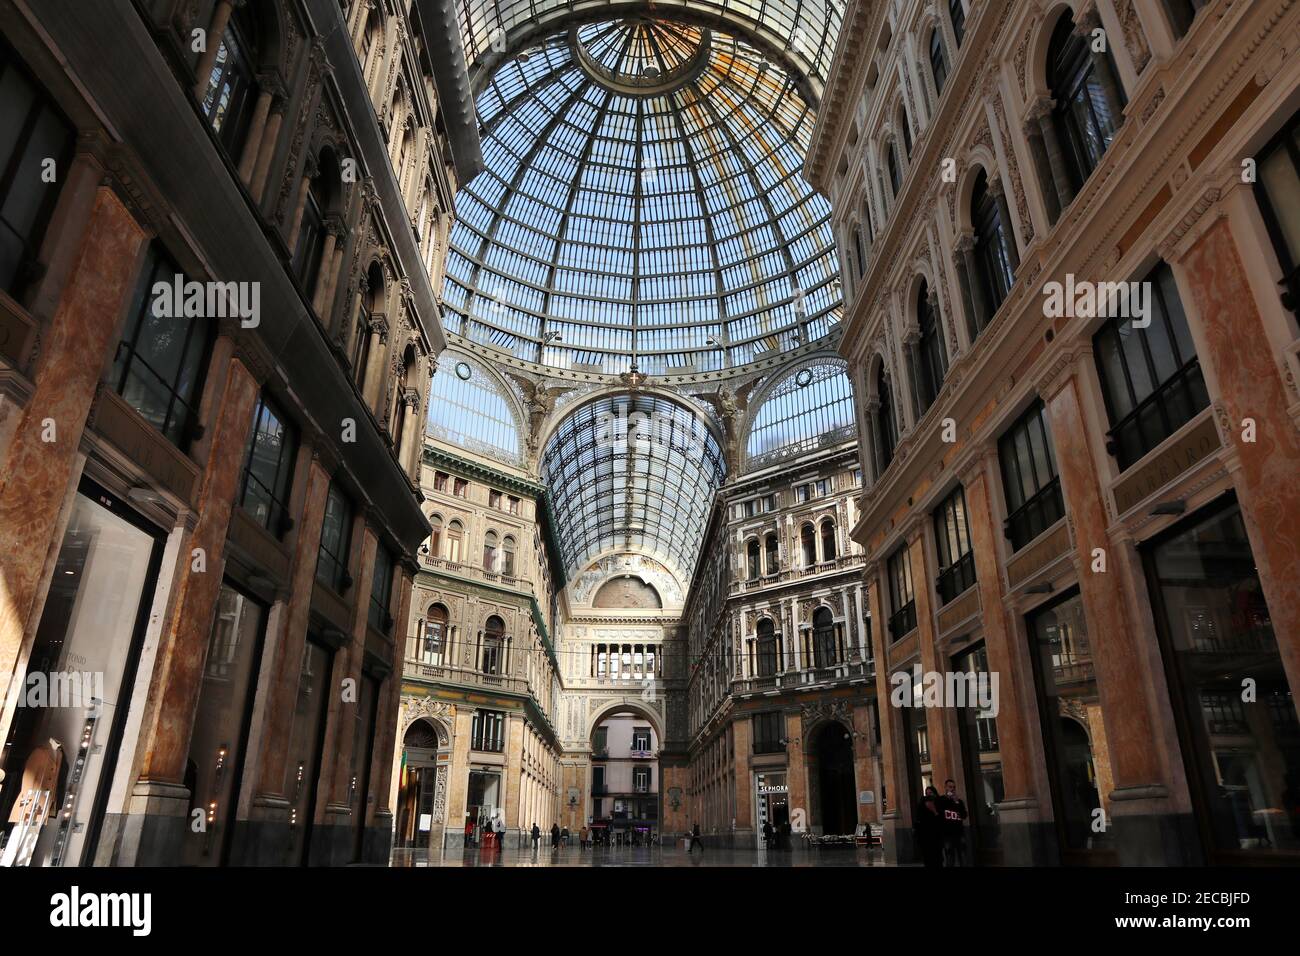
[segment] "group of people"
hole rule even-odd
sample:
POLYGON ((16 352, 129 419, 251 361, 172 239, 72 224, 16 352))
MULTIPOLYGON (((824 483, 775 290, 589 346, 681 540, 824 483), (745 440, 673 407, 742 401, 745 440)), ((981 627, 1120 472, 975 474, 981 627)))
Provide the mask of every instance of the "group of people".
POLYGON ((762 829, 765 848, 771 850, 788 850, 792 849, 791 840, 792 828, 788 821, 782 822, 779 826, 775 826, 769 821, 765 821, 762 829))
MULTIPOLYGON (((551 848, 556 849, 568 845, 570 838, 570 832, 567 826, 562 827, 557 823, 553 823, 550 832, 551 848)), ((579 845, 583 848, 591 847, 591 831, 584 825, 579 832, 579 845)), ((530 830, 532 845, 535 850, 539 847, 542 832, 535 821, 530 830)))
POLYGON ((927 787, 915 811, 913 828, 923 862, 926 867, 965 866, 965 821, 968 816, 967 804, 957 795, 955 780, 947 779, 942 796, 933 785, 927 787))
POLYGON ((471 820, 466 823, 465 832, 465 843, 467 847, 479 845, 480 839, 483 849, 501 848, 505 830, 504 820, 500 818, 481 817, 478 821, 471 820))

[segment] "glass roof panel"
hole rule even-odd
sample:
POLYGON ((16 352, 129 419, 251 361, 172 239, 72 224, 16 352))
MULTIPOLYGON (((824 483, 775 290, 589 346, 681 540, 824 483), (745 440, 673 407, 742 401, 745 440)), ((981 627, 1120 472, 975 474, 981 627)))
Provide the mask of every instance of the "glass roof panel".
POLYGON ((755 415, 746 444, 747 466, 756 467, 853 438, 855 429, 852 386, 842 363, 826 361, 806 365, 791 372, 770 391, 755 415))
POLYGON ((520 461, 519 425, 499 383, 473 362, 446 352, 443 357, 441 371, 433 376, 429 406, 427 427, 431 435, 500 460, 516 464, 520 461))
MULTIPOLYGON (((827 203, 806 184, 799 173, 814 117, 795 80, 745 39, 688 22, 631 16, 579 25, 500 65, 478 99, 486 170, 459 192, 444 298, 446 330, 548 367, 619 374, 636 365, 645 374, 719 370, 746 364, 759 355, 811 341, 829 332, 841 317, 841 295, 827 203)), ((476 36, 563 8, 552 1, 470 3, 461 7, 476 36)), ((722 0, 697 8, 793 24, 814 7, 801 2, 749 5, 722 0)))

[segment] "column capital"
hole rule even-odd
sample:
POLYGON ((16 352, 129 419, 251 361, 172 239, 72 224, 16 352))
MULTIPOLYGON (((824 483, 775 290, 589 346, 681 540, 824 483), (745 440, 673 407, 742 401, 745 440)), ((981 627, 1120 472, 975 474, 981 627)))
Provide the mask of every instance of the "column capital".
POLYGON ((1091 39, 1090 34, 1095 30, 1102 27, 1099 12, 1096 5, 1095 0, 1087 0, 1074 15, 1075 27, 1073 33, 1087 41, 1091 39))
POLYGON ((974 251, 975 245, 975 240, 973 231, 963 231, 954 244, 954 251, 963 256, 974 251))
POLYGON ((999 170, 994 169, 987 172, 986 180, 989 193, 996 198, 1005 198, 1005 187, 999 170))
POLYGON ((1062 347, 1056 359, 1042 374, 1036 387, 1037 392, 1044 402, 1048 402, 1067 386, 1074 377, 1080 360, 1091 353, 1091 346, 1080 343, 1076 343, 1062 347))
POLYGON ((1026 110, 1024 122, 1040 125, 1043 119, 1050 117, 1056 105, 1055 99, 1045 95, 1036 98, 1030 102, 1026 110))

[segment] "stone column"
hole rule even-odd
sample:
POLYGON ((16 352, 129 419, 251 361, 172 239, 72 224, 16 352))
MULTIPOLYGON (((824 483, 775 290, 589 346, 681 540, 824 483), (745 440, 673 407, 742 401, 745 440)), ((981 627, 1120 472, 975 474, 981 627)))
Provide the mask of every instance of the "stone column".
POLYGON ((367 354, 367 360, 362 389, 363 399, 372 411, 376 410, 382 389, 383 371, 386 366, 386 345, 388 330, 387 318, 381 314, 372 314, 370 325, 370 342, 367 354))
POLYGON ((1032 675, 1027 646, 1019 638, 1016 627, 1007 610, 998 545, 1001 535, 991 502, 997 465, 996 450, 979 450, 961 474, 981 608, 982 627, 990 674, 997 674, 998 710, 996 719, 1005 795, 997 807, 1007 864, 1030 865, 1042 862, 1036 848, 1037 806, 1031 772, 1030 726, 1032 675))
POLYGON ((269 115, 259 146, 258 151, 249 182, 250 190, 255 201, 260 203, 263 199, 271 165, 283 123, 283 115, 287 105, 287 97, 282 93, 274 96, 269 115))
POLYGON ((734 755, 735 824, 738 844, 745 847, 753 846, 755 842, 751 766, 752 746, 752 721, 747 715, 732 721, 734 755))
POLYGON ((415 388, 408 388, 401 399, 403 409, 402 440, 399 452, 399 461, 403 470, 409 472, 412 466, 421 432, 418 421, 418 416, 420 401, 420 394, 415 388))
POLYGON ((884 460, 883 449, 881 445, 881 426, 880 417, 881 403, 879 398, 871 398, 864 404, 868 419, 869 435, 869 451, 875 479, 879 479, 885 469, 881 465, 884 460))
POLYGON ((998 208, 1008 257, 1012 267, 1013 274, 1019 270, 1020 260, 1014 225, 1005 192, 1005 188, 1000 173, 994 171, 989 175, 988 182, 989 191, 993 196, 998 208))
POLYGON ((238 171, 240 178, 246 185, 250 185, 255 164, 260 152, 266 128, 273 95, 269 89, 262 87, 259 91, 250 125, 238 164, 238 171))
MULTIPOLYGON (((917 637, 922 667, 926 672, 945 673, 949 670, 949 662, 939 657, 936 645, 937 638, 934 621, 933 570, 937 562, 930 559, 931 537, 928 533, 931 523, 925 519, 918 518, 903 532, 907 542, 912 579, 917 622, 917 637)), ((949 776, 954 776, 957 765, 955 758, 956 743, 954 713, 948 706, 931 708, 927 711, 927 727, 929 736, 932 772, 934 779, 941 782, 949 776)))
POLYGON ((801 713, 796 710, 784 714, 786 730, 787 777, 789 812, 793 824, 796 811, 802 811, 805 830, 810 825, 811 815, 808 805, 808 788, 801 713))
POLYGON ((1066 511, 1072 527, 1081 595, 1085 610, 1115 789, 1109 797, 1116 844, 1125 862, 1157 862, 1168 809, 1160 754, 1150 745, 1152 719, 1146 690, 1144 649, 1139 646, 1139 634, 1150 630, 1150 621, 1136 621, 1132 591, 1117 563, 1109 557, 1115 549, 1107 530, 1109 522, 1088 436, 1092 433, 1084 417, 1074 368, 1081 357, 1066 357, 1065 364, 1038 388, 1047 408, 1066 511), (1106 573, 1092 571, 1097 548, 1108 556, 1106 573))
POLYGON ((42 333, 43 343, 32 370, 33 390, 20 414, 7 446, 0 453, 0 580, 5 599, 0 602, 0 695, 6 696, 27 633, 34 633, 43 608, 42 584, 49 552, 61 545, 55 534, 77 463, 78 449, 104 366, 111 357, 134 285, 146 234, 108 186, 100 186, 97 191, 71 271, 47 328, 42 333))
POLYGON ((506 765, 504 769, 504 817, 507 829, 516 832, 509 835, 517 837, 517 830, 526 827, 520 813, 520 791, 521 787, 524 720, 521 714, 509 713, 506 717, 507 722, 506 737, 506 765))
POLYGON ((861 824, 874 821, 875 813, 878 809, 879 794, 875 794, 877 802, 869 805, 861 802, 860 795, 862 791, 875 789, 872 747, 873 740, 869 707, 864 704, 855 704, 852 709, 852 718, 854 733, 852 742, 854 763, 856 816, 857 823, 861 824))
POLYGON ((878 562, 867 566, 865 574, 872 617, 878 622, 879 646, 876 651, 876 678, 877 708, 880 724, 882 793, 877 795, 881 821, 885 828, 885 850, 890 862, 912 862, 914 851, 911 828, 911 807, 904 778, 907 772, 902 750, 903 721, 892 703, 888 644, 883 597, 883 574, 878 562))
POLYGON ((915 327, 908 327, 903 337, 903 343, 908 375, 911 381, 911 387, 910 391, 913 404, 915 421, 919 422, 927 409, 926 404, 921 393, 920 379, 921 359, 919 352, 919 344, 920 336, 919 329, 915 327))
POLYGON ((1048 97, 1041 97, 1031 104, 1027 116, 1029 121, 1037 123, 1042 139, 1052 183, 1055 191, 1059 211, 1063 211, 1073 200, 1075 193, 1072 181, 1064 161, 1064 155, 1052 115, 1056 102, 1048 97))
POLYGON ((964 299, 968 307, 968 333, 972 343, 976 340, 980 332, 991 317, 983 286, 979 279, 980 274, 974 255, 975 240, 973 234, 968 232, 963 234, 956 243, 955 250, 958 256, 958 272, 964 299))
POLYGON ((309 155, 303 164, 303 175, 300 181, 294 207, 291 218, 292 223, 286 243, 291 256, 296 252, 305 207, 315 170, 315 159, 309 155))
POLYGON ((244 0, 219 0, 216 6, 206 34, 204 50, 201 54, 196 68, 193 95, 201 102, 208 88, 211 72, 223 41, 224 34, 235 6, 242 6, 244 0))
POLYGON ((447 769, 449 773, 447 800, 446 843, 449 848, 459 848, 463 846, 469 769, 473 713, 473 707, 468 705, 456 707, 455 732, 451 763, 447 769))
POLYGON ((332 285, 332 269, 336 244, 343 233, 342 222, 336 217, 331 216, 324 224, 325 237, 320 255, 320 265, 318 269, 312 303, 313 309, 323 324, 327 324, 327 297, 332 285))
MULTIPOLYGON (((1222 442, 1228 450, 1229 471, 1241 505, 1242 514, 1287 679, 1294 694, 1300 690, 1300 590, 1296 586, 1296 557, 1300 552, 1300 439, 1291 411, 1291 402, 1281 370, 1286 359, 1276 356, 1249 282, 1242 253, 1226 218, 1219 217, 1178 260, 1176 266, 1189 289, 1198 314, 1190 317, 1200 360, 1206 370, 1222 442), (1246 419, 1255 422, 1255 441, 1245 441, 1246 419)), ((1244 196, 1253 206, 1253 196, 1244 196)))

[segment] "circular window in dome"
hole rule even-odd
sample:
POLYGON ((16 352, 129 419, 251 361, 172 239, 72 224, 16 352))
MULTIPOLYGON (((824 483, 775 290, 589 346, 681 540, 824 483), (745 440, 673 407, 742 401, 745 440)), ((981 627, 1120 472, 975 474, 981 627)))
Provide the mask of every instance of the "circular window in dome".
POLYGON ((678 22, 639 17, 630 17, 619 20, 591 23, 575 28, 570 35, 575 57, 589 76, 613 91, 629 95, 647 95, 666 92, 688 82, 704 67, 710 53, 711 35, 707 29, 678 22))
POLYGON ((468 363, 461 361, 455 365, 455 374, 462 380, 468 381, 471 377, 472 371, 468 363))
POLYGON ((801 388, 805 388, 813 382, 814 374, 811 368, 804 368, 797 373, 796 378, 796 384, 801 388))

